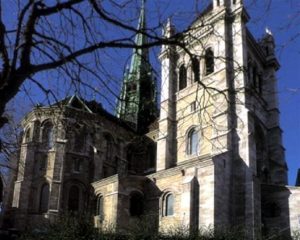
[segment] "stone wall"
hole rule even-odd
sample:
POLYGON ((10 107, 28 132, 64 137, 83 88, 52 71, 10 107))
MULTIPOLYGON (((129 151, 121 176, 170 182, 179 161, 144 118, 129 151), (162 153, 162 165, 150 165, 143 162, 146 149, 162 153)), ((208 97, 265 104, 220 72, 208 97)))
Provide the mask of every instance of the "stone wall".
POLYGON ((293 234, 294 231, 298 231, 298 235, 300 231, 300 187, 288 187, 289 190, 291 194, 289 198, 289 209, 290 217, 289 215, 290 221, 291 233, 293 234))
POLYGON ((149 175, 147 176, 153 180, 160 192, 159 201, 159 231, 169 231, 181 229, 191 230, 200 227, 212 226, 214 224, 215 190, 215 185, 214 166, 210 158, 197 159, 193 161, 186 162, 176 167, 149 175), (170 215, 166 215, 166 196, 169 194, 173 194, 174 198, 174 207, 173 209, 174 213, 170 215))

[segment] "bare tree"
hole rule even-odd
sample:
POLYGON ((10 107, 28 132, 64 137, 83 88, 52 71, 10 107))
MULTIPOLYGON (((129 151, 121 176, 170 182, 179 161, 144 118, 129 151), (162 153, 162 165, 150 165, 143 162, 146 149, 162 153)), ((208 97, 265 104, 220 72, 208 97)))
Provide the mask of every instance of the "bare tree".
MULTIPOLYGON (((104 85, 108 83, 102 80, 109 75, 103 67, 102 57, 107 57, 103 51, 109 48, 147 48, 164 44, 176 44, 185 46, 177 34, 170 39, 161 39, 160 34, 160 29, 164 19, 157 18, 156 26, 141 31, 147 36, 150 41, 142 46, 137 46, 134 42, 134 35, 140 31, 136 27, 137 10, 139 5, 135 0, 121 1, 112 0, 102 1, 93 0, 85 1, 81 0, 49 1, 27 1, 16 0, 0 2, 0 52, 1 56, 0 81, 0 128, 8 121, 3 114, 7 103, 17 94, 25 80, 29 80, 35 84, 47 95, 55 95, 34 76, 39 73, 54 69, 65 76, 75 85, 79 82, 89 88, 93 88, 88 80, 81 80, 80 75, 88 74, 95 78, 101 79, 104 85), (10 11, 17 12, 9 18, 4 16, 10 11)), ((196 6, 193 14, 185 13, 191 15, 196 15, 199 6, 207 1, 194 1, 191 5, 196 6)), ((300 15, 295 12, 296 16, 287 26, 293 25, 300 15)), ((267 12, 272 6, 272 1, 267 1, 266 8, 267 12)), ((250 4, 257 4, 255 0, 250 0, 250 4)), ((292 40, 297 36, 291 36, 292 40)))
MULTIPOLYGON (((91 0, 87 1, 79 0, 54 1, 50 2, 29 0, 25 1, 16 0, 7 2, 0 2, 0 50, 1 58, 0 81, 0 128, 9 120, 4 115, 6 104, 17 94, 24 81, 30 80, 48 95, 53 93, 39 81, 34 78, 37 73, 54 69, 63 73, 75 84, 79 81, 79 76, 83 71, 97 78, 101 78, 95 67, 101 68, 101 49, 114 48, 147 48, 160 45, 164 43, 175 44, 179 43, 178 39, 161 39, 156 32, 156 28, 139 30, 136 29, 136 17, 121 13, 137 4, 136 1, 102 1, 91 0), (141 31, 148 36, 149 42, 141 46, 134 43, 134 35, 141 31), (9 9, 16 12, 16 19, 10 19, 13 24, 8 24, 3 16, 9 9), (107 29, 115 29, 118 34, 107 34, 107 29)), ((81 82, 88 86, 88 82, 81 82)), ((161 26, 158 24, 157 29, 161 26)))

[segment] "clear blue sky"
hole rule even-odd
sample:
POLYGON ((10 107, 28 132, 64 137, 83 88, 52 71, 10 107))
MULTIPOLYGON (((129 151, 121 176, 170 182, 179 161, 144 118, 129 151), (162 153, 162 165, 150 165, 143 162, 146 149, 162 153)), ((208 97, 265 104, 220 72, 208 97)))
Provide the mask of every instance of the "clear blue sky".
POLYGON ((283 131, 283 141, 286 152, 286 158, 289 169, 289 184, 294 185, 296 179, 297 169, 300 168, 300 143, 299 139, 300 133, 300 34, 300 1, 296 0, 273 0, 271 6, 267 6, 267 1, 258 1, 260 5, 253 5, 249 6, 248 10, 251 16, 249 27, 252 33, 259 38, 263 33, 265 27, 270 28, 273 33, 277 46, 277 56, 281 65, 281 67, 277 75, 281 117, 281 127, 283 131))
MULTIPOLYGON (((245 0, 251 19, 248 25, 254 36, 258 38, 262 36, 266 27, 272 31, 278 47, 277 54, 281 67, 278 73, 278 91, 280 100, 281 122, 281 126, 283 130, 283 140, 286 151, 286 157, 289 169, 289 184, 293 185, 295 181, 297 168, 300 168, 300 140, 298 140, 300 133, 300 38, 297 34, 300 34, 300 15, 299 11, 300 7, 300 1, 296 0, 270 0, 271 5, 268 5, 269 0, 245 0)), ((170 15, 176 23, 177 27, 182 28, 190 23, 196 16, 197 8, 202 9, 208 2, 201 0, 147 0, 147 17, 150 24, 156 25, 158 21, 165 22, 170 15), (196 2, 199 2, 196 8, 196 2)), ((122 78, 122 74, 126 65, 131 52, 130 50, 118 51, 120 50, 113 50, 109 52, 103 52, 103 68, 109 70, 105 74, 107 83, 111 84, 113 82, 114 90, 117 94, 119 90, 118 86, 122 78)), ((18 96, 13 102, 12 106, 17 110, 20 116, 29 111, 32 105, 39 102, 47 104, 45 98, 37 88, 31 84, 26 84, 18 96), (30 100, 24 90, 25 87, 30 94, 30 100), (20 102, 23 104, 20 109, 20 102)), ((41 74, 36 76, 37 79, 41 79, 45 84, 55 90, 58 98, 62 98, 66 95, 72 94, 74 89, 72 86, 66 86, 62 88, 60 76, 56 73, 50 72, 51 73, 41 74)), ((111 95, 104 87, 99 85, 99 90, 103 96, 95 96, 108 110, 112 111, 115 101, 111 95)), ((157 56, 159 49, 152 49, 151 53, 153 65, 159 66, 157 56)), ((10 14, 5 16, 5 21, 11 21, 14 17, 14 12, 8 4, 10 14)), ((137 17, 139 12, 137 8, 133 13, 127 13, 137 17)), ((89 98, 93 97, 91 93, 81 93, 89 98)))

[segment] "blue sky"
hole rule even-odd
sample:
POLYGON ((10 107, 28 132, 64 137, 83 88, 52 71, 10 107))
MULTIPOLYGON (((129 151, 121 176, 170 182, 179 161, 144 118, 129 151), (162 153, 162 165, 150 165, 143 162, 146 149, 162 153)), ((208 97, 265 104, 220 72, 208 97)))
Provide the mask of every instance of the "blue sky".
POLYGON ((269 9, 266 3, 268 1, 259 1, 260 5, 252 5, 248 8, 251 18, 249 25, 251 31, 258 39, 263 33, 265 27, 268 27, 273 33, 277 46, 277 56, 280 63, 281 67, 277 74, 279 99, 281 116, 281 127, 283 131, 283 141, 286 152, 286 158, 289 169, 289 184, 294 185, 296 179, 297 169, 300 168, 300 143, 299 139, 300 133, 300 52, 300 36, 298 36, 300 32, 300 11, 300 1, 274 0, 269 9))
MULTIPOLYGON (((277 54, 281 67, 277 75, 281 117, 281 126, 283 130, 283 142, 286 149, 286 157, 289 169, 289 184, 293 185, 295 181, 297 168, 300 168, 300 144, 298 138, 300 132, 300 36, 297 37, 300 31, 299 27, 300 23, 300 12, 296 13, 300 8, 300 1, 296 0, 270 0, 271 5, 268 5, 269 0, 244 0, 247 10, 251 17, 248 27, 256 38, 260 38, 264 33, 266 26, 272 31, 278 47, 277 54)), ((90 91, 82 91, 81 94, 90 99, 95 98, 103 103, 108 110, 113 111, 115 100, 109 91, 104 87, 104 83, 112 86, 114 92, 118 94, 123 73, 131 53, 131 50, 106 50, 101 52, 103 61, 102 62, 103 82, 95 85, 99 94, 94 93, 90 91)), ((165 22, 170 15, 180 30, 190 24, 197 14, 197 11, 201 9, 206 5, 208 1, 184 0, 147 0, 147 16, 149 24, 156 26, 158 22, 165 22)), ((46 98, 36 86, 28 82, 22 87, 21 91, 10 105, 18 114, 19 118, 29 111, 32 105, 39 103, 47 104, 46 98)), ((63 79, 60 73, 52 71, 45 73, 36 75, 35 78, 40 80, 46 86, 52 89, 58 98, 62 98, 67 95, 74 94, 74 86, 62 83, 63 79)), ((139 0, 135 0, 135 4, 130 9, 126 9, 121 14, 127 15, 136 20, 139 12, 138 9, 139 0)), ((5 21, 12 23, 16 13, 11 7, 8 0, 8 4, 6 10, 10 12, 4 16, 5 21)), ((156 48, 151 50, 151 58, 153 65, 159 67, 157 56, 160 49, 156 48)), ((118 32, 110 32, 108 27, 107 34, 116 35, 118 32)), ((159 68, 157 68, 159 77, 159 68)), ((133 21, 134 26, 137 24, 133 21)), ((160 32, 160 28, 156 31, 160 32)))

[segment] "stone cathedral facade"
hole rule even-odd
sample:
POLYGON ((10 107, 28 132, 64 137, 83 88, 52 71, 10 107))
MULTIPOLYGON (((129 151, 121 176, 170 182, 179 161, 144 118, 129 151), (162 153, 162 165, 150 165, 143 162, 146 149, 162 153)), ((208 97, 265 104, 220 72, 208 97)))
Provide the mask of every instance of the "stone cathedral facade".
MULTIPOLYGON (((272 34, 268 30, 262 40, 256 41, 246 26, 249 17, 240 0, 213 0, 211 5, 193 22, 188 31, 180 36, 188 51, 174 45, 163 45, 159 58, 161 63, 161 83, 159 111, 157 107, 157 91, 147 50, 134 50, 130 67, 125 74, 116 116, 106 112, 96 101, 86 101, 75 95, 47 107, 37 107, 27 114, 22 123, 24 130, 18 161, 18 168, 9 212, 11 217, 9 224, 19 229, 53 219, 58 215, 67 212, 87 212, 91 214, 96 227, 100 228, 110 224, 119 230, 126 230, 138 220, 144 218, 158 231, 166 231, 177 226, 193 230, 204 226, 219 227, 241 226, 247 229, 250 238, 255 239, 262 233, 276 230, 288 235, 300 226, 300 188, 287 186, 287 170, 279 118, 276 71, 280 68, 275 55, 275 46, 272 34)), ((175 28, 169 20, 162 34, 167 40, 177 36, 175 28)), ((142 30, 146 28, 145 11, 143 6, 138 27, 142 30)), ((147 37, 138 32, 135 43, 143 45, 147 41, 147 37)))

